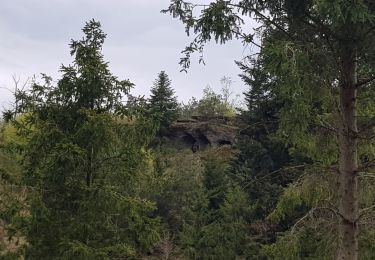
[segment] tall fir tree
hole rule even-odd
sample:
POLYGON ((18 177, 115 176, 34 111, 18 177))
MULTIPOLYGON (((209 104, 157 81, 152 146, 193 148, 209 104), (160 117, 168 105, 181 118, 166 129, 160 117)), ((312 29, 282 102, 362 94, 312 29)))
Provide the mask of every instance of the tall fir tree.
POLYGON ((252 256, 252 252, 248 252, 248 239, 247 234, 248 216, 251 214, 252 208, 248 203, 248 199, 246 193, 237 185, 231 181, 228 172, 228 165, 218 152, 213 151, 207 155, 203 163, 204 169, 202 180, 202 185, 195 195, 193 204, 186 214, 184 224, 179 236, 180 239, 179 244, 184 255, 189 259, 235 259, 248 257, 252 256))
POLYGON ((121 81, 111 74, 101 52, 105 37, 99 22, 93 20, 85 24, 83 30, 85 37, 70 44, 71 54, 74 58, 73 66, 62 66, 63 75, 55 87, 46 76, 46 84, 33 84, 30 92, 24 93, 23 107, 19 107, 26 116, 22 123, 17 124, 19 134, 25 137, 28 141, 23 148, 23 163, 24 183, 30 190, 30 198, 26 226, 26 237, 28 244, 26 252, 26 259, 93 259, 136 258, 139 253, 149 250, 158 240, 159 220, 151 215, 156 206, 152 202, 147 200, 140 188, 148 185, 141 182, 143 174, 149 174, 145 147, 152 134, 147 122, 139 118, 130 124, 125 114, 126 109, 122 103, 122 96, 127 94, 132 84, 127 80, 121 81))
MULTIPOLYGON (((358 116, 359 108, 367 103, 359 98, 375 80, 373 67, 375 29, 373 25, 375 21, 375 10, 371 1, 358 0, 352 1, 331 0, 279 1, 270 0, 214 1, 202 5, 181 0, 173 0, 166 12, 178 18, 185 24, 187 34, 192 30, 197 34, 192 43, 183 52, 187 55, 180 60, 185 69, 189 66, 191 53, 203 50, 205 44, 212 39, 220 43, 224 43, 234 38, 240 38, 248 43, 253 43, 268 52, 268 64, 270 76, 279 75, 282 81, 275 87, 287 100, 279 114, 281 128, 278 132, 286 138, 288 143, 303 149, 322 167, 332 166, 338 172, 335 182, 337 186, 333 191, 335 195, 326 208, 335 214, 337 223, 336 259, 358 259, 360 232, 360 227, 364 217, 373 214, 371 203, 360 210, 360 196, 365 187, 360 181, 360 171, 368 172, 372 166, 367 163, 360 165, 359 157, 365 156, 372 160, 372 153, 361 155, 364 150, 359 147, 362 138, 372 140, 364 144, 372 149, 374 139, 368 134, 369 124, 362 125, 358 116), (262 39, 262 46, 253 40, 255 34, 246 30, 243 16, 254 17, 260 24, 258 32, 262 39), (327 130, 328 139, 323 136, 314 136, 317 125, 327 130), (318 151, 323 143, 327 144, 323 151, 326 158, 318 151), (270 34, 278 34, 278 37, 270 39, 270 34), (196 16, 197 9, 201 9, 200 15, 196 16)), ((373 118, 372 114, 366 116, 373 118)))
POLYGON ((263 66, 263 59, 251 59, 237 63, 242 71, 241 77, 248 86, 249 90, 245 93, 245 102, 247 109, 242 110, 238 120, 240 128, 237 144, 238 154, 236 158, 232 163, 232 173, 235 180, 242 186, 243 190, 247 192, 249 199, 249 204, 253 206, 252 214, 249 217, 252 223, 249 229, 249 233, 251 234, 254 260, 259 256, 261 245, 269 243, 275 240, 278 232, 285 229, 285 225, 275 225, 266 219, 275 207, 284 188, 294 180, 295 173, 282 169, 285 167, 301 163, 295 160, 289 155, 288 148, 282 141, 275 138, 279 126, 278 114, 283 104, 283 100, 275 94, 272 88, 277 83, 277 79, 270 80, 263 66))
POLYGON ((149 102, 150 110, 151 114, 157 118, 160 123, 160 127, 168 128, 172 122, 178 118, 178 104, 177 99, 174 93, 174 91, 171 87, 171 81, 165 71, 161 71, 158 76, 154 83, 153 87, 151 89, 151 94, 149 102))

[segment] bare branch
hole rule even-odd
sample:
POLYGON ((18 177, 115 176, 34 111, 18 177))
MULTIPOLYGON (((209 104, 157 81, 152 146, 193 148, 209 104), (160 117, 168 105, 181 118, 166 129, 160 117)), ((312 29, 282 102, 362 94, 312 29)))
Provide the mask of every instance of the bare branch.
POLYGON ((294 233, 298 225, 302 223, 304 221, 310 216, 312 220, 314 217, 314 213, 319 210, 322 210, 332 212, 334 216, 338 217, 339 215, 342 219, 344 217, 336 210, 330 207, 316 207, 318 208, 313 208, 304 216, 297 221, 292 228, 291 231, 292 235, 294 233))
POLYGON ((312 216, 314 209, 311 209, 308 213, 297 221, 293 226, 291 230, 291 234, 293 234, 295 231, 298 225, 303 222, 306 218, 311 217, 312 219, 313 215, 312 216))
POLYGON ((375 208, 375 204, 371 206, 370 207, 364 208, 359 211, 359 215, 357 219, 356 218, 356 222, 361 220, 362 218, 368 214, 373 213, 375 212, 371 211, 375 208))
POLYGON ((363 79, 357 82, 359 83, 356 84, 356 88, 359 88, 373 82, 375 80, 375 76, 373 76, 366 79, 363 79))

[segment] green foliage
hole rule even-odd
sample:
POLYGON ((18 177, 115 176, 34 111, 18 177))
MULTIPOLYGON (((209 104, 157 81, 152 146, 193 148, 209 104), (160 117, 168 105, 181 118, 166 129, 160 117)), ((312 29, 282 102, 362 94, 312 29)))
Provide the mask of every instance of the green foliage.
MULTIPOLYGON (((181 52, 185 54, 185 57, 181 58, 180 62, 183 72, 187 70, 190 64, 190 57, 192 53, 198 51, 202 54, 204 45, 208 41, 212 39, 222 44, 233 38, 238 38, 235 32, 240 32, 239 27, 243 22, 243 20, 226 1, 218 1, 212 2, 206 5, 197 5, 193 3, 182 0, 173 0, 168 9, 161 11, 164 13, 170 13, 173 17, 178 18, 185 24, 185 32, 189 35, 191 31, 198 34, 194 41, 181 52), (197 20, 195 17, 197 7, 201 8, 201 14, 197 20)), ((200 62, 203 62, 203 55, 200 56, 200 62)))
POLYGON ((47 76, 43 85, 34 83, 29 93, 25 91, 21 109, 24 114, 24 119, 15 123, 19 135, 28 140, 24 145, 22 152, 23 183, 30 187, 29 216, 25 225, 27 242, 29 243, 26 254, 27 259, 42 259, 46 257, 53 259, 94 259, 135 258, 142 252, 148 252, 159 240, 160 220, 152 214, 156 209, 155 204, 147 199, 147 187, 151 185, 152 173, 147 162, 148 156, 145 147, 151 139, 154 129, 147 119, 140 116, 132 120, 126 117, 127 111, 121 100, 132 85, 128 80, 120 81, 109 72, 107 63, 103 61, 101 50, 105 35, 101 30, 99 22, 91 20, 84 28, 85 37, 79 41, 71 41, 71 54, 74 58, 74 65, 62 67, 63 76, 54 87, 51 82, 47 76))
MULTIPOLYGON (((361 209, 355 222, 360 228, 360 258, 372 260, 374 253, 373 217, 375 197, 373 163, 375 158, 374 137, 375 110, 373 85, 374 75, 374 6, 368 1, 316 0, 286 1, 216 1, 203 5, 174 0, 166 11, 185 23, 187 33, 197 34, 193 41, 183 52, 186 56, 180 60, 184 71, 189 66, 191 53, 198 51, 203 62, 203 47, 210 39, 222 44, 233 38, 240 38, 246 43, 254 43, 252 33, 244 29, 244 17, 255 17, 261 26, 254 31, 261 37, 259 53, 238 63, 243 73, 242 78, 250 89, 245 93, 247 109, 241 111, 236 158, 229 163, 234 154, 215 147, 206 152, 175 151, 161 141, 156 149, 150 144, 159 126, 166 128, 178 117, 178 106, 168 75, 163 71, 159 73, 148 100, 131 96, 129 92, 133 84, 128 80, 120 80, 111 74, 101 52, 105 37, 98 22, 92 20, 83 28, 84 38, 70 43, 73 64, 61 67, 62 77, 55 86, 50 77, 43 75, 44 84, 33 82, 30 91, 16 91, 17 111, 4 111, 4 120, 11 122, 2 127, 0 141, 0 226, 8 240, 0 240, 0 258, 13 259, 22 256, 27 259, 243 259, 333 259, 336 245, 341 242, 337 235, 342 216, 337 191, 337 166, 342 163, 338 149, 342 135, 342 114, 338 94, 348 83, 345 60, 352 59, 356 66, 358 99, 355 116, 360 130, 350 133, 357 140, 360 169, 354 173, 358 176, 358 199, 361 209), (127 105, 122 104, 124 96, 128 96, 127 105)), ((231 99, 231 80, 223 77, 221 93, 217 93, 207 86, 200 100, 192 99, 182 110, 181 118, 235 117, 237 103, 231 99)))
POLYGON ((17 138, 15 129, 8 123, 4 123, 0 122, 0 234, 0 259, 18 259, 22 256, 26 244, 24 230, 22 225, 27 214, 28 204, 26 199, 27 197, 26 187, 22 186, 20 181, 21 177, 20 157, 18 153, 18 146, 17 144, 22 142, 17 138))
POLYGON ((219 94, 216 94, 210 87, 206 87, 203 91, 203 97, 199 102, 197 106, 197 111, 200 116, 207 117, 214 116, 212 117, 221 116, 227 116, 234 115, 233 107, 232 109, 226 101, 225 101, 223 96, 219 94))
POLYGON ((246 218, 250 211, 246 194, 237 185, 232 185, 227 175, 226 166, 224 162, 219 159, 212 157, 208 157, 205 162, 205 168, 203 176, 203 186, 197 195, 190 213, 183 227, 180 237, 181 241, 180 244, 182 252, 190 259, 218 259, 220 258, 231 259, 245 255, 244 248, 246 241, 246 232, 244 228, 246 223, 246 218))
POLYGON ((230 89, 232 82, 229 78, 225 77, 221 79, 222 88, 220 93, 216 93, 208 86, 204 88, 203 93, 203 97, 199 100, 192 98, 187 104, 182 106, 181 117, 184 118, 191 118, 192 116, 196 116, 205 118, 216 117, 233 118, 236 114, 236 107, 238 104, 236 99, 232 99, 232 93, 230 89))
POLYGON ((270 243, 276 239, 278 233, 287 230, 293 217, 281 222, 273 223, 267 218, 277 205, 285 187, 292 182, 300 173, 299 167, 308 162, 305 157, 296 152, 294 156, 290 153, 291 147, 277 136, 280 126, 279 113, 285 102, 285 98, 279 95, 275 88, 279 81, 278 77, 271 77, 266 68, 266 56, 261 53, 258 59, 249 59, 237 63, 243 72, 241 76, 249 89, 245 94, 246 109, 241 111, 239 119, 240 132, 237 143, 238 155, 231 165, 231 172, 234 179, 248 195, 248 204, 252 206, 252 210, 248 217, 250 223, 248 233, 251 242, 246 247, 250 250, 254 259, 263 259, 259 248, 270 243))
POLYGON ((362 259, 372 259, 375 253, 374 243, 375 235, 374 231, 369 229, 365 229, 360 239, 361 243, 360 242, 361 247, 360 250, 362 259))
POLYGON ((174 95, 174 91, 170 86, 171 82, 169 79, 167 74, 162 70, 158 75, 158 76, 151 91, 151 96, 149 102, 149 106, 150 112, 152 116, 157 118, 160 123, 160 126, 168 128, 172 122, 176 120, 178 116, 178 106, 177 99, 174 95))
MULTIPOLYGON (((263 120, 249 122, 263 125, 250 133, 249 144, 250 158, 261 158, 265 155, 272 159, 271 144, 276 147, 284 142, 287 150, 280 149, 281 154, 287 154, 291 161, 281 161, 280 166, 301 161, 304 174, 300 178, 299 183, 313 183, 308 175, 317 177, 306 165, 314 165, 313 170, 332 176, 332 172, 339 172, 340 177, 325 178, 321 177, 314 180, 322 190, 311 189, 309 185, 290 185, 284 194, 276 210, 279 219, 284 219, 283 210, 298 215, 322 205, 322 199, 333 216, 328 222, 338 221, 340 227, 334 231, 341 237, 337 242, 339 252, 344 252, 342 258, 351 258, 355 247, 349 253, 342 249, 356 244, 356 233, 352 232, 353 241, 344 241, 349 232, 343 231, 348 220, 360 223, 360 212, 356 208, 359 195, 366 197, 362 190, 368 190, 362 182, 358 189, 355 181, 358 175, 356 154, 358 149, 363 168, 369 169, 367 161, 373 156, 373 134, 373 115, 367 114, 368 118, 359 121, 357 134, 357 102, 359 115, 362 109, 366 110, 368 92, 367 88, 374 80, 374 29, 375 15, 373 6, 367 1, 329 1, 325 0, 309 1, 214 1, 206 5, 201 5, 180 0, 173 0, 166 12, 185 23, 187 33, 192 29, 196 35, 193 41, 184 51, 186 56, 180 60, 185 71, 190 64, 190 55, 194 52, 202 53, 204 45, 213 38, 222 44, 233 38, 240 38, 246 43, 252 43, 259 47, 258 43, 253 41, 253 34, 242 27, 242 17, 254 17, 261 25, 256 31, 261 38, 260 54, 255 56, 264 71, 254 74, 261 79, 260 86, 269 87, 266 91, 260 87, 260 93, 252 93, 248 97, 260 100, 261 108, 267 108, 267 102, 275 106, 275 111, 269 110, 278 124, 265 124, 263 120), (350 102, 353 106, 345 104, 343 93, 349 89, 358 92, 358 99, 355 93, 350 102), (268 142, 258 139, 254 132, 265 136, 268 142), (353 192, 353 197, 344 198, 349 192, 353 192), (348 117, 355 123, 352 129, 348 117), (351 136, 346 131, 356 133, 351 136), (353 156, 345 156, 353 151, 353 156), (343 174, 351 171, 351 176, 343 174), (361 82, 361 78, 370 80, 361 82), (334 186, 338 180, 338 187, 334 186)), ((277 259, 323 259, 328 256, 333 257, 333 249, 323 250, 324 243, 308 248, 304 246, 304 239, 308 244, 308 234, 288 247, 283 241, 276 243, 275 250, 267 256, 277 259)), ((251 176, 263 171, 253 168, 258 162, 250 159, 248 168, 242 166, 246 160, 239 164, 251 176)), ((307 228, 300 232, 310 234, 307 228)), ((255 111, 262 112, 260 108, 255 106, 255 111)), ((316 219, 324 219, 324 214, 316 219)), ((318 236, 325 237, 321 231, 318 236)), ((250 115, 254 111, 250 106, 250 115)), ((254 182, 257 187, 258 177, 254 182)))
POLYGON ((182 228, 189 210, 195 201, 202 186, 203 167, 202 165, 203 161, 189 150, 184 151, 168 150, 164 148, 164 153, 156 154, 155 163, 159 161, 159 167, 155 167, 161 175, 161 190, 156 194, 157 198, 158 215, 162 217, 163 221, 168 227, 172 234, 178 233, 182 228))
POLYGON ((334 258, 333 249, 335 245, 333 242, 332 234, 325 232, 320 232, 313 227, 308 227, 300 231, 292 234, 288 233, 280 237, 275 244, 271 245, 264 246, 261 251, 262 255, 268 259, 275 259, 279 260, 286 259, 290 260, 305 259, 317 260, 318 259, 326 260, 334 258))
MULTIPOLYGON (((306 61, 303 52, 292 46, 285 46, 282 40, 279 46, 273 42, 274 38, 284 38, 277 34, 268 36, 268 40, 257 59, 248 59, 249 63, 238 63, 244 72, 243 79, 251 88, 246 94, 247 110, 243 111, 241 116, 243 127, 239 141, 240 154, 234 165, 235 173, 250 195, 250 201, 256 205, 256 211, 252 218, 268 227, 266 233, 261 234, 255 241, 258 248, 263 245, 267 252, 266 256, 273 259, 299 259, 303 257, 317 259, 322 256, 332 254, 333 246, 320 255, 318 253, 324 243, 318 243, 316 247, 305 246, 305 241, 308 236, 299 237, 294 233, 284 240, 280 238, 273 246, 269 244, 277 238, 277 232, 284 232, 289 229, 301 218, 308 214, 310 209, 325 205, 328 209, 333 199, 334 191, 333 187, 334 179, 315 172, 330 173, 320 166, 330 166, 337 161, 337 149, 335 136, 328 129, 330 125, 334 123, 334 117, 331 112, 335 105, 335 99, 330 92, 325 89, 324 82, 314 81, 313 76, 317 68, 312 68, 306 61)), ((322 225, 315 229, 323 234, 324 230, 328 229, 327 225, 322 225)), ((298 224, 301 232, 308 232, 302 227, 307 226, 305 221, 298 224)), ((259 230, 254 226, 252 234, 259 234, 259 230)), ((330 76, 329 71, 318 73, 330 76)), ((259 258, 264 254, 263 250, 258 252, 259 258)), ((317 240, 327 238, 323 236, 317 240)))

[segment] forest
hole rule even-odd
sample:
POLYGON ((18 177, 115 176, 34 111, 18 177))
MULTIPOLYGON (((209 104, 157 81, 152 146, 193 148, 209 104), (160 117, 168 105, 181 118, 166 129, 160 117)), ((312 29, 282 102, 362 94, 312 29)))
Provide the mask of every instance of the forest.
POLYGON ((235 0, 197 1, 171 0, 160 15, 171 16, 171 22, 182 23, 188 35, 193 35, 191 43, 181 48, 180 71, 189 73, 191 62, 204 63, 204 52, 211 42, 224 45, 233 39, 255 47, 254 51, 235 64, 240 68, 242 84, 246 86, 243 105, 232 94, 232 80, 226 76, 221 79, 221 92, 205 87, 201 98, 191 98, 189 102, 179 102, 168 71, 160 70, 150 88, 150 98, 133 94, 135 86, 131 79, 121 79, 113 74, 102 51, 106 37, 100 22, 94 18, 83 25, 82 38, 72 40, 68 45, 73 63, 60 66, 60 78, 56 81, 44 73, 40 79, 31 80, 24 88, 15 88, 12 107, 3 110, 0 122, 0 259, 142 259, 146 260, 189 259, 217 260, 242 259, 335 259, 342 260, 375 259, 375 102, 375 2, 370 0, 235 0), (251 31, 246 19, 256 20, 258 27, 251 31))

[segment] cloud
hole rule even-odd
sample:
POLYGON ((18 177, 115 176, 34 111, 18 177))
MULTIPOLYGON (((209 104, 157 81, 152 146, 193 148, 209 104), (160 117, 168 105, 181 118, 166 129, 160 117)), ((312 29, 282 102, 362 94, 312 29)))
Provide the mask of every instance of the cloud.
MULTIPOLYGON (((158 72, 165 70, 172 80, 172 84, 180 100, 186 101, 192 96, 201 96, 202 90, 208 84, 219 90, 219 81, 222 76, 231 76, 236 82, 234 86, 237 93, 241 93, 245 89, 237 74, 241 72, 234 64, 235 59, 241 59, 244 55, 244 47, 238 42, 232 42, 222 46, 212 44, 208 45, 205 52, 207 66, 197 65, 197 59, 193 59, 191 68, 188 74, 180 73, 179 60, 181 51, 189 41, 184 32, 184 28, 182 24, 168 15, 161 14, 160 10, 169 6, 169 0, 14 0, 0 2, 0 54, 0 87, 13 87, 11 77, 15 73, 23 79, 42 72, 52 76, 56 79, 59 77, 59 68, 62 63, 67 64, 71 61, 68 45, 71 39, 78 39, 82 37, 81 29, 85 22, 93 18, 100 21, 107 36, 103 51, 106 60, 110 62, 111 70, 120 78, 128 78, 137 85, 133 92, 147 95, 158 72)), ((11 98, 7 91, 0 88, 0 105, 6 104, 11 98)))

